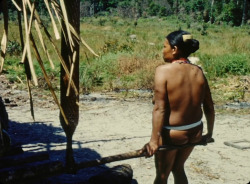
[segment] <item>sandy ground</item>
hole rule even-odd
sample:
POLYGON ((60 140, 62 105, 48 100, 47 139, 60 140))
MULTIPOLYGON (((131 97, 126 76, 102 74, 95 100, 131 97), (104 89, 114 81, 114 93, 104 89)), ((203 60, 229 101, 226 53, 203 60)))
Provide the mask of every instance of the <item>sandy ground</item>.
MULTIPOLYGON (((150 98, 133 98, 125 99, 117 98, 113 95, 101 94, 91 94, 89 95, 81 96, 80 107, 80 116, 79 123, 73 137, 73 144, 75 159, 78 162, 127 152, 139 149, 149 140, 151 131, 151 124, 152 106, 150 98)), ((214 135, 215 142, 205 146, 197 146, 186 163, 186 172, 189 179, 189 183, 196 184, 246 184, 250 182, 250 114, 242 115, 232 113, 224 115, 216 114, 216 119, 214 135), (231 142, 244 140, 245 141, 233 143, 240 148, 225 145, 224 142, 231 142)), ((66 140, 64 132, 60 125, 59 118, 59 112, 53 101, 44 95, 35 94, 34 100, 35 106, 35 123, 31 117, 27 92, 10 89, 0 91, 3 99, 7 99, 11 102, 6 106, 10 121, 10 127, 9 132, 12 138, 13 143, 22 145, 23 150, 36 152, 45 151, 49 152, 51 160, 59 160, 64 161, 66 140)), ((81 170, 75 175, 64 174, 50 178, 45 183, 83 183, 90 177, 95 174, 104 170, 108 167, 112 167, 121 164, 130 164, 133 170, 133 183, 146 184, 152 184, 155 176, 154 159, 153 158, 139 158, 115 162, 101 166, 81 170)), ((169 179, 169 183, 173 183, 172 174, 169 179)))

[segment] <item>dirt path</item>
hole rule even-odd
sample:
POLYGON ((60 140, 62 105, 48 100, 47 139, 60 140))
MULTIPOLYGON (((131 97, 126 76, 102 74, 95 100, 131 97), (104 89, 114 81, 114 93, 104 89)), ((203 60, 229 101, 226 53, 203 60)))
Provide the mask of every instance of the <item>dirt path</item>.
MULTIPOLYGON (((151 131, 151 125, 152 105, 150 99, 119 99, 111 95, 93 94, 86 96, 81 96, 80 117, 79 124, 73 137, 74 141, 73 145, 75 157, 77 162, 123 153, 139 149, 149 140, 151 131)), ((224 115, 217 114, 214 135, 215 142, 206 146, 197 146, 186 163, 186 170, 190 183, 195 184, 247 184, 250 180, 250 160, 249 153, 250 149, 241 149, 225 145, 224 142, 231 142, 245 139, 245 142, 235 143, 236 146, 245 147, 250 147, 250 115, 240 115, 232 113, 224 115)), ((24 150, 37 152, 42 151, 48 151, 52 160, 60 160, 64 161, 66 142, 65 134, 60 125, 59 118, 59 112, 51 99, 43 95, 35 94, 35 123, 31 118, 28 98, 26 92, 8 89, 0 91, 3 99, 9 99, 10 103, 6 107, 11 122, 9 132, 12 138, 13 143, 17 144, 21 144, 24 150)), ((91 176, 103 170, 108 167, 126 163, 132 165, 134 182, 132 183, 147 184, 152 184, 155 176, 154 162, 154 158, 140 158, 117 162, 97 167, 80 170, 77 175, 69 175, 65 174, 51 178, 43 183, 84 183, 91 176)), ((171 175, 169 183, 173 183, 173 179, 171 175)))

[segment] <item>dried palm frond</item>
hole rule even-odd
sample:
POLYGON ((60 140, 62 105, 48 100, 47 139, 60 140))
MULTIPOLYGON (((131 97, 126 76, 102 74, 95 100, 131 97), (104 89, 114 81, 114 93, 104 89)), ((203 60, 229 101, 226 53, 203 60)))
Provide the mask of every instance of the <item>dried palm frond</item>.
POLYGON ((56 25, 55 22, 55 21, 51 12, 49 5, 48 0, 44 0, 46 6, 50 16, 53 27, 53 28, 55 35, 55 36, 57 40, 60 39, 60 35, 56 25))
POLYGON ((0 63, 1 69, 0 67, 0 72, 2 72, 3 67, 5 59, 7 44, 7 36, 8 38, 7 34, 8 35, 6 30, 8 29, 4 29, 4 31, 1 43, 1 52, 0 59, 0 63))
POLYGON ((69 96, 70 92, 70 83, 71 83, 74 70, 75 62, 76 58, 76 54, 77 54, 74 50, 73 55, 73 59, 70 70, 70 76, 68 85, 67 90, 66 96, 69 96))
POLYGON ((17 4, 15 0, 12 0, 13 5, 17 8, 18 11, 22 11, 21 7, 17 4))
MULTIPOLYGON (((69 23, 69 28, 71 32, 74 36, 74 37, 78 43, 82 43, 91 53, 97 57, 99 57, 83 39, 84 38, 79 37, 81 36, 77 34, 77 33, 73 27, 69 22, 68 25, 69 23)), ((58 1, 52 0, 51 3, 52 6, 55 12, 56 16, 59 21, 60 22, 60 18, 63 19, 64 23, 66 21, 63 16, 62 11, 60 5, 56 2, 58 1)), ((60 25, 62 29, 62 25, 60 24, 60 25)), ((65 34, 64 32, 63 34, 65 34)), ((63 29, 62 30, 63 32, 63 29)))
POLYGON ((35 28, 37 32, 38 36, 40 40, 40 42, 44 51, 45 52, 48 59, 50 63, 52 69, 54 69, 55 68, 53 62, 50 57, 48 50, 45 44, 44 43, 43 37, 38 24, 37 20, 33 21, 35 22, 35 28))
POLYGON ((61 6, 62 12, 64 19, 64 20, 66 27, 68 37, 70 45, 71 51, 73 51, 74 43, 74 41, 73 41, 69 26, 69 22, 67 13, 65 5, 64 0, 60 0, 60 4, 61 6))
POLYGON ((62 11, 61 10, 60 5, 56 2, 58 1, 51 0, 50 2, 56 16, 58 22, 60 26, 61 30, 64 35, 65 38, 66 36, 65 35, 64 28, 63 30, 60 18, 61 16, 62 17, 61 13, 60 14, 60 15, 59 17, 59 12, 60 12, 62 11))
POLYGON ((30 43, 30 32, 32 23, 32 19, 34 14, 35 7, 34 6, 34 2, 30 8, 31 11, 30 22, 28 26, 28 20, 27 22, 28 16, 27 18, 26 4, 30 1, 28 0, 23 0, 23 11, 24 21, 25 29, 26 41, 24 49, 23 56, 22 58, 24 58, 26 54, 28 59, 30 68, 34 83, 37 87, 38 84, 37 77, 34 69, 33 62, 31 54, 30 43))
MULTIPOLYGON (((62 57, 60 52, 55 42, 50 34, 47 29, 44 25, 37 11, 35 9, 35 11, 34 15, 37 21, 41 28, 43 28, 44 32, 48 39, 51 43, 56 52, 57 55, 64 70, 65 70, 66 74, 68 77, 69 79, 70 74, 68 69, 63 58, 62 57)), ((76 95, 78 95, 78 91, 74 83, 74 81, 72 81, 71 84, 72 88, 73 88, 76 95)))

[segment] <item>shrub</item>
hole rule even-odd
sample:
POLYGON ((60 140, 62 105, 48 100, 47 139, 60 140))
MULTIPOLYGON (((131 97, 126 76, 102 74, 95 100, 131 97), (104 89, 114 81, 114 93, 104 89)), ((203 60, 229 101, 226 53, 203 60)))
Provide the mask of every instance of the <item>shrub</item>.
POLYGON ((15 59, 6 59, 4 69, 5 70, 7 71, 7 76, 11 83, 12 82, 16 82, 18 78, 18 76, 21 80, 25 80, 25 77, 23 75, 24 71, 24 67, 22 63, 21 65, 19 62, 19 60, 15 59))
POLYGON ((206 55, 201 57, 201 61, 203 66, 209 77, 220 77, 230 75, 246 75, 250 73, 250 63, 246 54, 229 54, 231 55, 226 55, 214 57, 213 55, 213 57, 206 55))
POLYGON ((21 55, 22 51, 21 45, 18 43, 20 42, 14 41, 9 40, 8 43, 7 48, 7 52, 10 56, 17 55, 21 55))
POLYGON ((109 86, 108 87, 112 89, 113 87, 113 81, 116 77, 117 67, 116 63, 117 59, 117 55, 110 53, 99 58, 93 59, 95 60, 89 61, 92 63, 87 63, 86 61, 82 61, 80 64, 80 87, 81 85, 84 92, 88 92, 96 87, 103 85, 105 83, 109 84, 109 86))

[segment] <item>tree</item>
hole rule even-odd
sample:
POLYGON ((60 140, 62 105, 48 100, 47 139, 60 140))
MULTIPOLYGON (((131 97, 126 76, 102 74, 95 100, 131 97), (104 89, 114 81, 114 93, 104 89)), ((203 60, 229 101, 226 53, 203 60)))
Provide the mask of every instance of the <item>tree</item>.
POLYGON ((241 11, 242 13, 241 8, 239 4, 237 6, 237 3, 233 0, 231 0, 229 3, 224 5, 222 13, 222 20, 228 23, 230 23, 235 26, 239 26, 241 24, 242 16, 241 11))
MULTIPOLYGON (((78 124, 79 114, 79 95, 73 92, 73 88, 71 86, 70 89, 71 91, 68 95, 67 90, 70 85, 70 80, 67 75, 62 65, 61 66, 60 84, 61 100, 61 105, 64 112, 69 123, 66 122, 61 113, 60 114, 60 121, 63 128, 66 134, 67 138, 66 162, 66 166, 69 172, 76 172, 75 161, 73 155, 72 142, 72 138, 75 130, 78 124)), ((69 71, 73 71, 72 79, 76 86, 78 92, 79 94, 79 44, 74 38, 70 38, 69 34, 62 34, 61 47, 61 54, 64 60, 69 71)), ((65 6, 67 12, 68 18, 69 23, 73 26, 78 35, 80 35, 80 0, 64 0, 65 6)), ((64 20, 62 23, 64 32, 67 32, 67 24, 64 20)))
POLYGON ((210 17, 210 23, 213 23, 213 12, 214 0, 211 0, 211 4, 210 17))
POLYGON ((246 20, 247 14, 247 0, 244 0, 243 5, 243 11, 242 18, 241 25, 244 25, 246 20))

